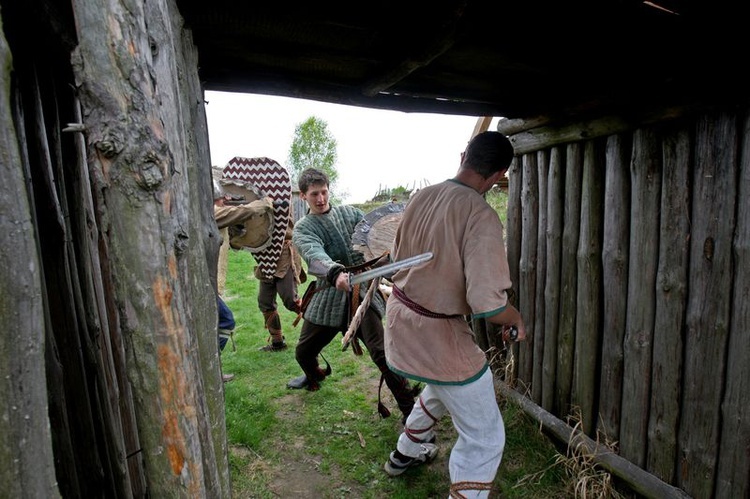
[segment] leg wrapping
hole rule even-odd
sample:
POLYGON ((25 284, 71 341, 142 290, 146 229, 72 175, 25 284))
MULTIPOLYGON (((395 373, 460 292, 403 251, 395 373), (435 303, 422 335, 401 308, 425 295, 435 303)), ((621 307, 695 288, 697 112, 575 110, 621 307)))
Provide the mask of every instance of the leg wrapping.
POLYGON ((284 338, 282 333, 280 317, 277 311, 275 310, 273 311, 264 311, 263 314, 265 321, 265 327, 269 332, 272 342, 277 343, 283 342, 284 338))
POLYGON ((466 499, 466 496, 459 491, 466 490, 492 491, 492 483, 465 481, 451 484, 450 491, 450 498, 455 499, 466 499))

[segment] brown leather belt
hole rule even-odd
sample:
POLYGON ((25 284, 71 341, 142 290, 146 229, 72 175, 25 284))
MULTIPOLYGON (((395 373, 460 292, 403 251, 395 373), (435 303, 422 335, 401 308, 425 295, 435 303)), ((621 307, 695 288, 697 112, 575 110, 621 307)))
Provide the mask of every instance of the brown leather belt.
POLYGON ((461 314, 449 315, 433 312, 414 302, 405 295, 404 292, 394 285, 392 288, 392 295, 395 297, 410 309, 420 315, 432 318, 443 319, 451 319, 463 317, 461 314))
MULTIPOLYGON (((302 318, 314 294, 326 288, 327 286, 317 287, 317 279, 308 283, 308 286, 300 301, 300 309, 297 316, 293 322, 293 328, 297 325, 302 318)), ((386 251, 383 255, 355 266, 345 267, 344 271, 351 273, 357 273, 371 268, 376 263, 389 255, 386 251)), ((359 285, 356 285, 356 290, 351 294, 354 298, 350 312, 350 317, 356 310, 359 304, 359 285)))

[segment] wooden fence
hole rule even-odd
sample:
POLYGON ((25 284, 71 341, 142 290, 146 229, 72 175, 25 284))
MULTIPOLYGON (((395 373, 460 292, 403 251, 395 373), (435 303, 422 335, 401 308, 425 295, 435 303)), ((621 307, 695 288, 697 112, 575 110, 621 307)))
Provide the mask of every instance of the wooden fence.
POLYGON ((743 112, 723 111, 670 121, 531 150, 518 156, 510 172, 507 244, 516 300, 528 329, 528 340, 514 347, 516 362, 511 385, 546 412, 582 429, 590 438, 609 443, 620 457, 696 498, 738 498, 750 495, 750 422, 744 410, 750 394, 750 120, 743 112))

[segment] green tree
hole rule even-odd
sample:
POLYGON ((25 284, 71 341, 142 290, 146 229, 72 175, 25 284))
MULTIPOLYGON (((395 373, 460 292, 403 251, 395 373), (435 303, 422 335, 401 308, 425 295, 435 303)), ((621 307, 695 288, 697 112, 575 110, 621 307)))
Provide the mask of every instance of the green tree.
POLYGON ((338 191, 337 187, 338 173, 336 169, 337 153, 337 142, 328 129, 327 123, 316 116, 312 116, 295 127, 294 138, 290 148, 289 156, 287 162, 290 167, 290 174, 292 178, 293 185, 296 185, 300 174, 305 168, 315 168, 323 171, 329 176, 331 196, 331 202, 335 204, 345 197, 346 193, 338 191))

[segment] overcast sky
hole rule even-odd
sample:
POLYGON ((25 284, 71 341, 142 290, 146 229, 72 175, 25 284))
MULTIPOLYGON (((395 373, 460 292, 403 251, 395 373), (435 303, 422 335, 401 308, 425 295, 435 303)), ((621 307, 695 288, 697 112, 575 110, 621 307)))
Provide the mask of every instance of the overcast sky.
MULTIPOLYGON (((374 197, 380 188, 421 187, 453 177, 459 165, 460 155, 471 136, 478 117, 387 111, 280 97, 220 92, 206 92, 205 96, 212 164, 224 166, 235 156, 253 157, 266 156, 286 166, 295 127, 314 115, 327 123, 329 131, 337 142, 339 189, 349 194, 343 200, 348 203, 362 203, 374 197)), ((494 129, 497 118, 489 129, 494 129)))

